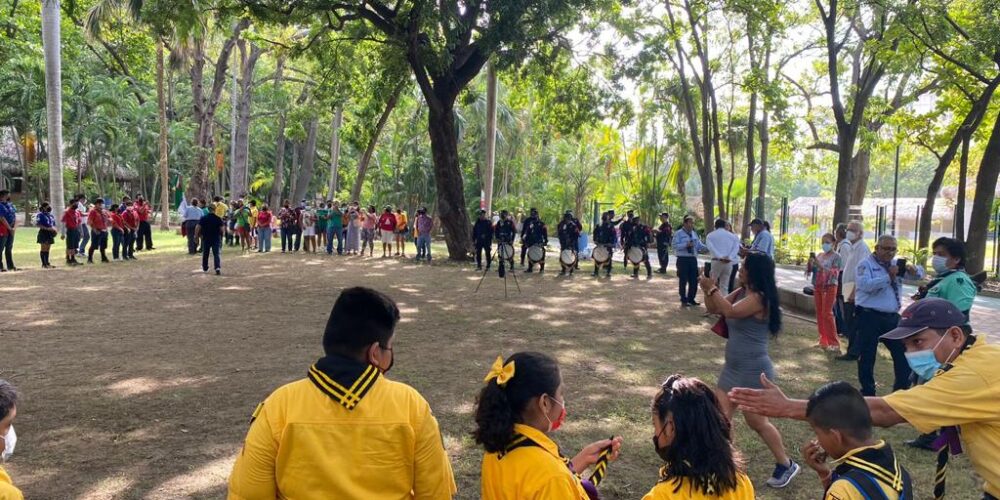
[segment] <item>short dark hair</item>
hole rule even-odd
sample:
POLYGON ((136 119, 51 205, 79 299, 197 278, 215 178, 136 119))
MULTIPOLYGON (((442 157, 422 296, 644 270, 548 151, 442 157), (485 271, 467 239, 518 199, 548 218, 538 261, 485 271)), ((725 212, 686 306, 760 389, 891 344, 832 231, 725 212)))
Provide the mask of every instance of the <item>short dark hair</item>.
POLYGON ((0 420, 5 419, 16 406, 19 395, 17 390, 11 383, 4 379, 0 379, 0 420))
POLYGON ((931 248, 943 247, 948 254, 949 255, 959 260, 959 267, 966 267, 966 251, 965 244, 959 240, 947 237, 942 237, 935 240, 932 245, 931 248))
POLYGON ((716 219, 714 226, 717 229, 721 229, 726 227, 727 222, 723 219, 719 218, 720 219, 716 219))
POLYGON ((0 197, 3 197, 9 194, 9 191, 5 189, 1 190, 0 191, 0 197))
POLYGON ((376 343, 384 347, 392 336, 400 317, 399 309, 393 300, 385 294, 366 287, 354 287, 343 290, 334 304, 326 326, 323 338, 323 345, 325 353, 352 356, 359 355, 367 346, 376 343))
POLYGON ((837 381, 823 386, 816 390, 810 397, 807 404, 806 417, 814 426, 824 429, 840 431, 859 441, 870 439, 872 435, 872 420, 870 411, 864 397, 857 389, 847 382, 837 381))

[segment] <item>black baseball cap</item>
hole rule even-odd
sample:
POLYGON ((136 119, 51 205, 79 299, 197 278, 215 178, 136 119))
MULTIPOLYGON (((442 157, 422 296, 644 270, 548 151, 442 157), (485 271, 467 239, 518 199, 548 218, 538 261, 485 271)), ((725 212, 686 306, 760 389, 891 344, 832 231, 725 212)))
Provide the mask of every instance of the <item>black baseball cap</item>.
POLYGON ((963 326, 966 322, 965 317, 954 304, 946 300, 938 298, 926 298, 914 302, 903 311, 897 327, 879 338, 885 340, 900 340, 905 339, 929 329, 946 329, 956 326, 963 326))
POLYGON ((764 225, 764 223, 761 219, 757 218, 754 219, 749 222, 748 226, 757 225, 764 225))

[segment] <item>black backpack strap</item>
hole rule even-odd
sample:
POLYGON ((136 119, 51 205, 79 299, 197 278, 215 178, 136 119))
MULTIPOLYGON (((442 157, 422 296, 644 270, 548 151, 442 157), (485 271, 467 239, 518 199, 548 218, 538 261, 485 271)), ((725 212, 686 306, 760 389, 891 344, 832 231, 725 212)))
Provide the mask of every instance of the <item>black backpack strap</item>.
POLYGON ((852 468, 839 476, 839 478, 848 481, 864 496, 866 500, 888 500, 879 482, 874 476, 856 468, 852 468))

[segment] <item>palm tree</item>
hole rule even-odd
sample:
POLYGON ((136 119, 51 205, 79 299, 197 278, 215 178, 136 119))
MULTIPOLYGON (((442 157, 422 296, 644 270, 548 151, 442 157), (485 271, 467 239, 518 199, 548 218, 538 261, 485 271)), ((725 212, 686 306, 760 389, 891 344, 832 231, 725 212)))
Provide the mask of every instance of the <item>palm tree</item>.
POLYGON ((42 21, 42 34, 45 64, 47 124, 49 175, 49 200, 56 214, 62 213, 64 207, 64 195, 62 154, 61 63, 60 42, 61 38, 60 27, 61 17, 59 0, 43 0, 41 13, 42 21))

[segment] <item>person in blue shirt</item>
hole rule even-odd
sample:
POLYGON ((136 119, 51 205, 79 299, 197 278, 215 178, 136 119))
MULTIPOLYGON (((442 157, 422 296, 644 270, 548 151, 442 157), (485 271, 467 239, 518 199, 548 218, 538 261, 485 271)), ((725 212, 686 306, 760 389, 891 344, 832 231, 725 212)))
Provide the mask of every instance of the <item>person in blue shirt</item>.
POLYGON ((0 258, 0 272, 13 271, 18 271, 14 265, 12 255, 12 247, 15 234, 16 218, 16 209, 10 201, 10 194, 8 190, 0 190, 0 251, 2 251, 6 260, 6 269, 4 268, 2 260, 0 258))
POLYGON ((679 283, 679 290, 681 305, 685 307, 700 305, 695 299, 697 293, 699 272, 697 258, 697 253, 705 253, 709 250, 702 242, 694 229, 694 221, 692 216, 684 216, 682 228, 673 235, 673 244, 675 251, 677 272, 679 283))
POLYGON ((775 246, 773 235, 770 233, 769 226, 766 222, 758 218, 752 220, 749 224, 754 235, 754 237, 748 249, 750 251, 756 251, 764 253, 773 259, 774 258, 775 246))
MULTIPOLYGON (((897 239, 890 235, 882 235, 878 239, 874 252, 858 264, 855 297, 855 312, 857 316, 857 341, 859 345, 858 376, 862 394, 873 398, 876 394, 874 370, 879 340, 882 335, 894 329, 899 322, 901 305, 901 291, 904 274, 911 279, 923 279, 925 270, 908 262, 904 270, 899 267, 899 260, 895 258, 897 250, 897 239)), ((900 341, 884 340, 892 356, 895 378, 892 391, 908 389, 910 385, 911 370, 905 357, 905 348, 900 341)))
POLYGON ((55 238, 58 233, 55 219, 52 213, 52 208, 48 202, 42 202, 39 213, 36 216, 36 225, 39 228, 36 241, 40 246, 40 258, 43 268, 50 269, 56 267, 50 264, 49 257, 51 245, 55 242, 55 238))

